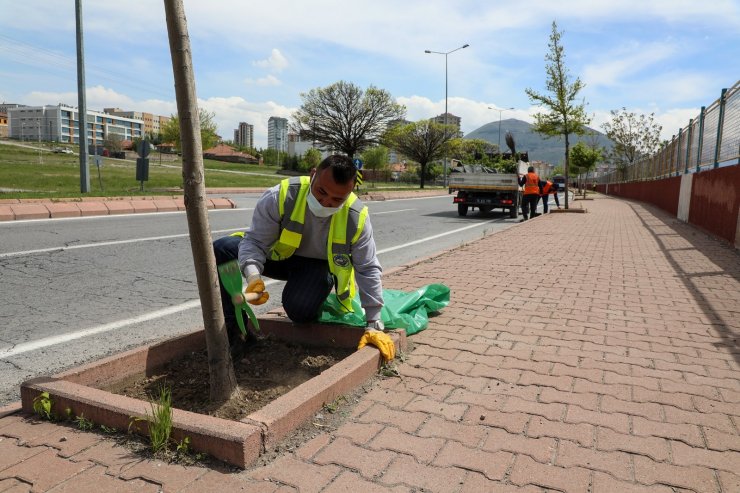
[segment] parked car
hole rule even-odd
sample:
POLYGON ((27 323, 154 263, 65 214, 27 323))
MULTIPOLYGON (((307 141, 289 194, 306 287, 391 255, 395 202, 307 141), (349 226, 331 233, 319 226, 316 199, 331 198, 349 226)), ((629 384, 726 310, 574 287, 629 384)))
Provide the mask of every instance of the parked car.
POLYGON ((554 175, 551 179, 552 182, 558 186, 558 190, 563 191, 565 187, 566 180, 564 176, 562 175, 554 175))
POLYGON ((58 147, 53 149, 52 151, 55 153, 72 154, 73 152, 73 151, 67 148, 63 148, 58 147))

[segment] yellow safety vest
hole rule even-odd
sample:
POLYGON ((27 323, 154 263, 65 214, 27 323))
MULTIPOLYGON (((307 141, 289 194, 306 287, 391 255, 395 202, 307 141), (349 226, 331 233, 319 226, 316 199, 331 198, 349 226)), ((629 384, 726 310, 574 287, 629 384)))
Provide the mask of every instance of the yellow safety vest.
MULTIPOLYGON (((368 213, 368 209, 352 191, 338 212, 332 215, 327 245, 327 258, 330 271, 336 280, 336 291, 338 300, 347 311, 352 311, 351 301, 356 292, 354 272, 351 260, 351 245, 355 244, 363 230, 368 213)), ((276 261, 284 260, 290 257, 301 243, 307 205, 307 195, 310 191, 310 177, 303 176, 281 180, 279 193, 280 237, 271 248, 270 259, 276 261)))

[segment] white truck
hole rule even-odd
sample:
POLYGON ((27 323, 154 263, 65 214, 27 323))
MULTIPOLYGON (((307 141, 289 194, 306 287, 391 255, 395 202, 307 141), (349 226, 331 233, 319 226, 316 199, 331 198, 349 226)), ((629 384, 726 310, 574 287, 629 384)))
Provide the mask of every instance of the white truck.
MULTIPOLYGON (((458 216, 466 216, 469 209, 476 207, 483 213, 487 213, 497 207, 509 212, 509 218, 516 218, 521 204, 522 190, 518 183, 518 175, 514 173, 500 173, 495 170, 479 165, 464 165, 459 162, 453 161, 448 183, 449 194, 457 192, 452 202, 458 205, 458 216)), ((520 173, 526 173, 527 163, 520 161, 517 167, 520 173)))

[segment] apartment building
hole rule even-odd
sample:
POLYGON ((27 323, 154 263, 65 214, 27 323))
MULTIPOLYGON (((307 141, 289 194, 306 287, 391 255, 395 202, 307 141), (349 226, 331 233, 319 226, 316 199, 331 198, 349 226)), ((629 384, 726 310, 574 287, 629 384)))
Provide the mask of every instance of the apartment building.
POLYGON ((457 130, 457 136, 462 137, 463 135, 461 131, 461 118, 448 112, 449 113, 444 113, 437 116, 433 118, 433 121, 440 124, 446 124, 455 126, 457 130), (445 123, 445 114, 447 118, 445 123))
POLYGON ((238 146, 250 148, 254 148, 254 126, 245 122, 240 122, 238 128, 234 130, 234 143, 238 146))
POLYGON ((283 152, 286 151, 288 144, 288 122, 286 118, 271 116, 268 120, 268 149, 277 149, 283 152))
MULTIPOLYGON (((67 143, 79 143, 80 136, 79 123, 79 113, 77 108, 62 104, 54 106, 22 106, 9 109, 8 114, 9 137, 17 140, 48 141, 67 143)), ((116 135, 122 140, 131 140, 144 137, 144 124, 142 120, 118 116, 102 112, 87 110, 87 137, 89 145, 102 145, 103 141, 110 136, 116 135)))
POLYGON ((127 111, 117 108, 104 108, 104 113, 116 116, 144 121, 144 134, 156 136, 161 134, 163 126, 171 119, 167 117, 145 112, 127 111))

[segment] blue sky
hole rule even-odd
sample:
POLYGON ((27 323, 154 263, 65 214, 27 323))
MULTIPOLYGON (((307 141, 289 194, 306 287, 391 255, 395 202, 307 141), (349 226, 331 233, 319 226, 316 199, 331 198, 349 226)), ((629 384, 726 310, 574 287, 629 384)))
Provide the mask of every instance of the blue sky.
MULTIPOLYGON (((200 105, 215 113, 220 135, 229 140, 240 120, 254 125, 256 146, 266 147, 267 121, 271 115, 289 117, 301 104, 300 93, 344 79, 365 88, 371 85, 388 90, 407 110, 407 119, 416 120, 443 113, 445 104, 445 55, 423 53, 427 50, 446 52, 468 43, 469 47, 448 55, 448 111, 461 117, 465 134, 499 118, 499 112, 488 107, 509 108, 501 117, 531 121, 536 110, 525 95, 525 88, 545 91, 545 58, 552 20, 562 29, 568 69, 587 84, 582 93, 596 129, 609 118, 609 111, 623 107, 639 113, 655 113, 667 139, 719 96, 721 88, 732 86, 740 77, 740 0, 562 0, 558 1, 512 0, 372 0, 333 0, 250 2, 235 0, 185 0, 200 105)), ((83 0, 88 109, 111 107, 169 115, 176 111, 163 1, 131 0, 125 2, 83 0)), ((35 105, 65 103, 77 106, 74 0, 0 0, 0 101, 35 105)))

